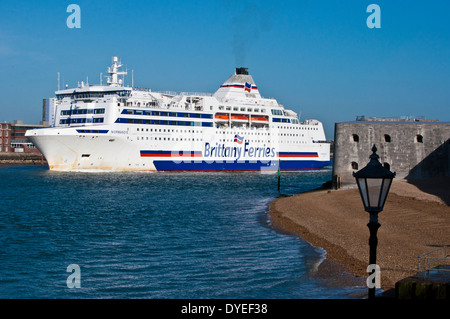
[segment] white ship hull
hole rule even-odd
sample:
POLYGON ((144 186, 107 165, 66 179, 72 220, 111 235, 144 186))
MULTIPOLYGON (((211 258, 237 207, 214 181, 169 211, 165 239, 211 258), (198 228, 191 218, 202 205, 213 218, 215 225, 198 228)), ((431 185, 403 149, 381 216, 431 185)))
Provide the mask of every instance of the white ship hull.
MULTIPOLYGON (((96 170, 115 171, 184 171, 251 170, 277 170, 279 165, 282 170, 301 170, 316 169, 329 165, 330 152, 329 143, 319 143, 309 146, 292 147, 284 149, 280 146, 278 141, 268 139, 255 142, 244 138, 242 143, 232 142, 223 142, 215 138, 219 133, 211 133, 215 128, 198 133, 206 138, 187 142, 164 142, 148 140, 146 134, 141 135, 129 133, 115 134, 114 131, 125 132, 131 131, 113 129, 101 134, 91 133, 78 133, 75 128, 64 128, 60 129, 50 128, 31 131, 28 137, 44 155, 51 170, 62 171, 96 170)), ((240 136, 245 136, 245 130, 239 130, 240 136)), ((224 135, 234 135, 234 131, 224 135)))

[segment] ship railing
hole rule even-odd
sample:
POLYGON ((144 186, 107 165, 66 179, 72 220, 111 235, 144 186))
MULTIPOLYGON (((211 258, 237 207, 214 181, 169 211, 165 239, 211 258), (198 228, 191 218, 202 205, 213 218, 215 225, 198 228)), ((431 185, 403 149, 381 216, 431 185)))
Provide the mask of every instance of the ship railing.
POLYGON ((133 90, 137 91, 148 92, 152 92, 150 88, 136 87, 132 87, 133 90))
POLYGON ((209 97, 213 96, 213 93, 199 92, 179 92, 178 95, 193 96, 209 96, 209 97))
POLYGON ((417 267, 418 273, 423 273, 424 277, 428 278, 430 271, 443 272, 450 271, 450 257, 449 253, 448 246, 444 246, 433 250, 419 256, 418 257, 418 265, 417 267))
POLYGON ((319 122, 314 120, 307 120, 305 121, 301 121, 300 124, 303 125, 319 125, 319 122))
POLYGON ((192 96, 213 96, 213 93, 197 92, 185 92, 167 91, 152 91, 155 93, 159 93, 164 95, 177 96, 175 95, 192 96))

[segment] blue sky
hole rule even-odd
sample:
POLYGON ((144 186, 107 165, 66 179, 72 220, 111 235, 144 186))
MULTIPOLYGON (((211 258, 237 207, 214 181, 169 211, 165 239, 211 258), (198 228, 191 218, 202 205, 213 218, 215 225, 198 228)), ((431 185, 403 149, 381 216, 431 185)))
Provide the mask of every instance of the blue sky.
POLYGON ((286 107, 300 113, 302 118, 314 118, 323 121, 328 139, 333 139, 335 122, 350 121, 359 115, 383 117, 418 116, 450 122, 450 2, 446 0, 414 1, 349 0, 345 1, 266 1, 262 0, 156 1, 17 1, 0 2, 0 121, 23 120, 27 123, 38 123, 42 116, 42 98, 53 96, 57 86, 57 72, 61 72, 61 86, 66 83, 71 87, 88 77, 90 84, 98 84, 101 71, 104 75, 113 55, 119 56, 129 70, 134 69, 134 86, 150 87, 154 90, 213 92, 234 72, 235 67, 248 67, 263 96, 275 98, 286 107), (369 29, 366 24, 367 6, 372 3, 378 4, 381 10, 381 29, 369 29), (67 6, 73 3, 81 7, 81 29, 67 28, 67 6))

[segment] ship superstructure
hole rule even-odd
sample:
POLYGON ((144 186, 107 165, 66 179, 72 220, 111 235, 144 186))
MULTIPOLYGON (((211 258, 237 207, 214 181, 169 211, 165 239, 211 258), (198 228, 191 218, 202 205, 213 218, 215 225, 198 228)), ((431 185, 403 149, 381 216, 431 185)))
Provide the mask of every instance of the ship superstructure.
POLYGON ((116 56, 108 69, 109 77, 106 85, 89 85, 82 82, 75 88, 56 91, 54 122, 54 127, 27 131, 26 135, 45 156, 51 170, 122 170, 179 171, 256 170, 273 169, 292 170, 315 169, 330 164, 330 145, 326 141, 322 123, 316 120, 300 121, 296 113, 286 109, 274 99, 263 98, 247 68, 238 68, 220 87, 214 94, 198 93, 155 92, 150 89, 125 86, 122 77, 126 72, 120 71, 121 64, 116 56))

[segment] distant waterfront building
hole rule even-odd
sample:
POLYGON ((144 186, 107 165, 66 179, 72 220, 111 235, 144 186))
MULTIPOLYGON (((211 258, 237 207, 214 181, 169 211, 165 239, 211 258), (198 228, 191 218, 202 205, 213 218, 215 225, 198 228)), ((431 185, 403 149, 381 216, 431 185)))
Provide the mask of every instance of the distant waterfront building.
POLYGON ((11 124, 9 123, 0 123, 0 152, 10 152, 11 150, 11 124))
POLYGON ((352 174, 365 166, 369 161, 372 145, 376 145, 378 149, 377 153, 380 157, 380 162, 387 168, 397 174, 396 178, 415 179, 450 176, 450 123, 433 120, 427 120, 423 118, 371 118, 357 117, 356 121, 335 123, 335 137, 333 171, 333 186, 342 186, 356 184, 352 174))
POLYGON ((41 155, 40 151, 31 143, 25 135, 26 130, 43 127, 47 127, 49 126, 47 122, 42 122, 38 125, 34 124, 24 124, 22 120, 15 120, 14 123, 0 123, 1 127, 0 138, 0 152, 30 153, 41 155))
POLYGON ((42 115, 43 113, 42 121, 47 122, 48 122, 49 126, 54 126, 55 116, 55 98, 47 98, 43 99, 43 110, 42 115))

